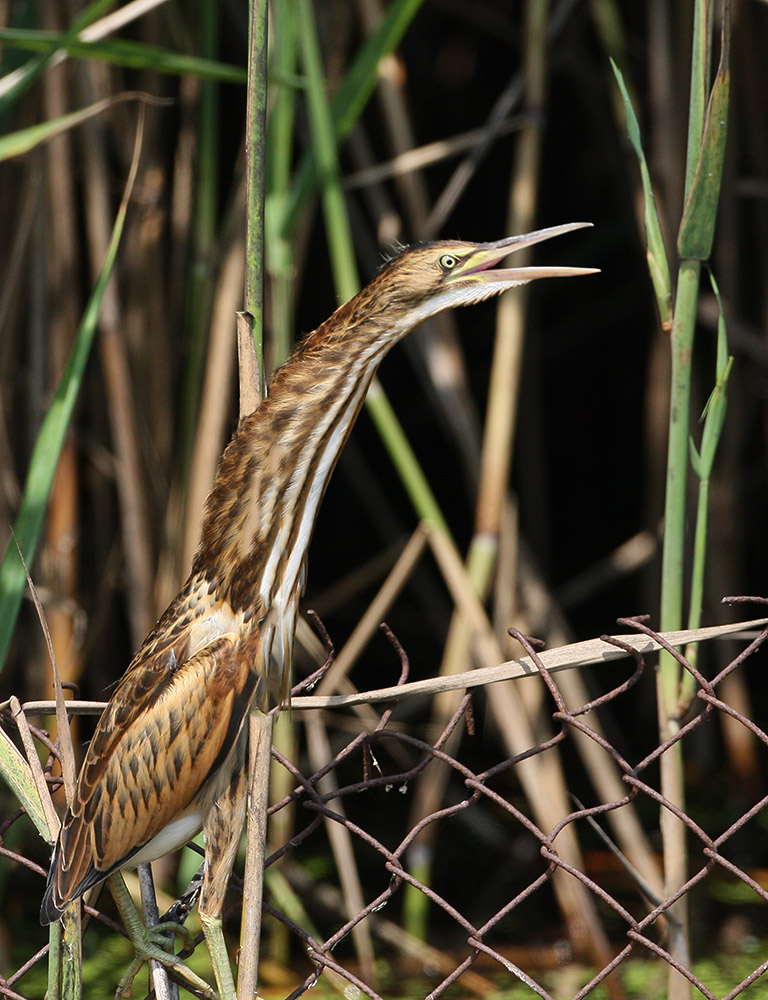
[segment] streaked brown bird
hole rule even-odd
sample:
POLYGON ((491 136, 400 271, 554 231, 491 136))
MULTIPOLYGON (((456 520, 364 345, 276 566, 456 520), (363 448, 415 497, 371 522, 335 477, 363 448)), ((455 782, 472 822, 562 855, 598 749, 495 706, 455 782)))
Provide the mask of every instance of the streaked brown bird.
MULTIPOLYGON (((114 692, 91 741, 54 850, 40 917, 44 925, 56 920, 82 893, 122 869, 157 859, 204 830, 206 859, 199 908, 221 996, 231 1000, 236 991, 221 931, 221 906, 244 822, 247 715, 253 707, 265 710, 287 700, 299 599, 303 583, 307 551, 324 491, 380 362, 393 345, 423 320, 445 309, 478 302, 535 279, 593 273, 593 269, 562 267, 491 268, 512 252, 588 224, 576 222, 490 243, 442 241, 404 249, 358 294, 303 340, 287 363, 273 375, 266 399, 240 424, 223 455, 205 509, 201 539, 188 580, 145 641, 114 692)), ((135 934, 138 953, 187 972, 173 956, 135 934)))

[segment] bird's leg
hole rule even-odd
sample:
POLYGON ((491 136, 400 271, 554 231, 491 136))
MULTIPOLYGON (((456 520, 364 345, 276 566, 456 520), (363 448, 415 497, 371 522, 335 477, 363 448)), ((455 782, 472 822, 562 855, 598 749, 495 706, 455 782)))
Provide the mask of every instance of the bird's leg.
POLYGON ((235 985, 225 939, 223 933, 221 917, 205 915, 201 911, 199 915, 212 963, 221 1000, 236 1000, 235 985))
POLYGON ((233 771, 230 783, 217 797, 205 817, 203 827, 205 838, 205 868, 198 910, 209 951, 221 1000, 236 1000, 235 984, 223 932, 221 915, 227 886, 236 855, 245 819, 247 777, 244 761, 247 727, 234 750, 239 759, 233 771))
MULTIPOLYGON (((142 863, 137 870, 140 890, 141 906, 146 926, 150 928, 160 923, 160 916, 158 908, 152 872, 151 863, 142 863)), ((161 963, 150 961, 149 966, 150 982, 155 992, 156 1000, 179 1000, 179 988, 177 982, 172 982, 169 976, 169 970, 161 963)), ((163 948, 173 949, 173 936, 169 935, 163 942, 157 942, 163 948)))
POLYGON ((146 927, 129 893, 121 874, 117 872, 108 878, 110 889, 129 937, 135 949, 135 957, 128 970, 121 979, 116 992, 116 1000, 130 996, 133 980, 145 961, 155 960, 178 973, 210 1000, 216 1000, 217 995, 210 985, 186 966, 178 957, 163 946, 169 933, 183 937, 186 948, 192 946, 191 932, 181 924, 166 922, 160 923, 150 928, 146 927))

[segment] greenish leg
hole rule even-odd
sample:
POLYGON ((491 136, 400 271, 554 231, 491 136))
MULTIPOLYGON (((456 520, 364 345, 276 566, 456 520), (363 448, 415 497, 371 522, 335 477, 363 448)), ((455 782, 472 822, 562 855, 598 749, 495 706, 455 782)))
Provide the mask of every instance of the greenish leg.
POLYGON ((182 925, 174 923, 161 923, 150 928, 146 927, 129 893, 121 874, 117 872, 109 877, 108 882, 125 927, 136 953, 134 960, 118 985, 116 996, 117 1000, 130 996, 133 980, 143 964, 152 959, 172 969, 185 978, 210 1000, 217 1000, 217 995, 210 985, 203 980, 163 946, 166 942, 164 936, 170 933, 181 936, 186 946, 191 948, 192 938, 188 929, 182 925))
POLYGON ((222 929, 222 921, 220 917, 199 914, 211 959, 221 1000, 236 1000, 235 985, 226 945, 222 929))

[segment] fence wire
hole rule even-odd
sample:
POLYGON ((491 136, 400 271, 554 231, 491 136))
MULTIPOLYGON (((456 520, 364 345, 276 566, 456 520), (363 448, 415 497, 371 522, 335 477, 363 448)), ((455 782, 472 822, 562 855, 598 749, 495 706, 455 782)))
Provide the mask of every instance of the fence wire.
MULTIPOLYGON (((626 646, 635 664, 630 676, 601 696, 578 707, 568 707, 530 639, 512 630, 533 660, 552 700, 555 733, 522 754, 479 766, 488 741, 474 734, 473 696, 467 693, 437 738, 418 737, 389 706, 374 729, 349 735, 355 719, 324 716, 334 739, 331 760, 310 774, 273 747, 273 760, 290 775, 291 791, 269 809, 272 819, 285 810, 292 811, 291 838, 271 853, 266 868, 280 871, 310 912, 306 921, 268 895, 264 913, 285 928, 293 942, 294 968, 306 967, 306 977, 282 994, 292 1000, 303 995, 324 975, 374 1000, 388 995, 374 973, 357 960, 350 942, 357 927, 367 924, 385 957, 409 954, 431 974, 426 1000, 452 995, 473 996, 517 986, 524 994, 563 1000, 562 984, 552 987, 552 972, 540 970, 541 949, 524 947, 527 927, 536 941, 548 940, 564 967, 572 957, 561 926, 547 937, 540 924, 558 920, 551 884, 558 870, 578 881, 594 896, 614 952, 610 962, 588 974, 572 996, 578 1000, 593 993, 626 996, 621 973, 630 957, 674 968, 708 1000, 729 1000, 747 990, 768 968, 756 947, 754 969, 726 989, 708 983, 668 951, 668 921, 677 919, 669 907, 718 876, 741 888, 745 906, 768 903, 768 894, 743 847, 744 836, 762 837, 768 795, 759 798, 721 830, 685 812, 660 794, 657 761, 681 740, 687 761, 698 731, 718 715, 734 721, 761 747, 768 747, 766 731, 724 699, 720 691, 726 678, 744 665, 768 637, 766 629, 710 680, 639 618, 619 622, 655 639, 691 674, 697 685, 695 704, 675 735, 636 760, 630 758, 621 731, 610 740, 590 726, 590 718, 609 705, 619 716, 631 713, 639 682, 654 670, 648 659, 626 646), (620 775, 627 792, 617 800, 586 805, 574 799, 575 808, 550 830, 541 830, 530 816, 514 774, 521 761, 546 753, 560 752, 568 775, 575 731, 593 741, 620 775), (664 810, 677 817, 688 830, 689 878, 676 890, 659 898, 625 862, 605 849, 604 816, 620 809, 635 809, 653 833, 664 810), (307 875, 306 860, 327 851, 328 829, 342 826, 351 838, 368 902, 352 914, 338 916, 344 906, 337 888, 307 875), (399 928, 396 919, 408 886, 425 897, 439 947, 419 944, 399 928), (613 863, 595 871, 567 863, 558 853, 558 835, 573 824, 581 840, 597 841, 613 863), (408 804, 419 782, 430 780, 430 769, 441 765, 451 771, 445 799, 438 810, 414 822, 408 804), (415 848, 427 834, 439 850, 447 845, 447 871, 427 885, 414 872, 415 848), (306 928, 316 925, 332 929, 326 936, 306 928), (486 839, 472 840, 472 830, 484 829, 486 839), (476 846, 494 841, 494 850, 476 846)), ((6 888, 18 882, 42 889, 45 872, 42 849, 29 850, 29 836, 16 827, 24 812, 16 808, 0 824, 0 872, 6 888), (24 870, 37 879, 23 880, 24 870)), ((0 996, 29 1000, 42 994, 25 992, 24 977, 48 958, 43 928, 30 956, 0 983, 0 996)), ((118 926, 99 907, 88 905, 85 914, 116 930, 118 926)), ((239 912, 241 886, 234 876, 228 915, 239 912)), ((49 752, 48 773, 57 750, 42 730, 32 731, 49 752)), ((692 921, 692 949, 697 950, 697 920, 692 921)), ((6 935, 14 937, 6 906, 6 935)), ((403 654, 402 684, 407 678, 407 662, 403 654)), ((4 729, 10 730, 11 717, 5 712, 4 729)), ((15 956, 24 943, 13 939, 15 956)))

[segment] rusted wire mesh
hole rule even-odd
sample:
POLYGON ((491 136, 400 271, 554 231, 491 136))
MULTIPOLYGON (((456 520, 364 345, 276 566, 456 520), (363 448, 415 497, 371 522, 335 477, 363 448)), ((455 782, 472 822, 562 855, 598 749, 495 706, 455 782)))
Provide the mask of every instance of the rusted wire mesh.
MULTIPOLYGON (((582 883, 597 900, 615 955, 603 968, 586 971, 570 996, 623 995, 622 973, 631 958, 676 968, 705 998, 736 997, 765 972, 768 962, 755 947, 753 968, 722 987, 722 978, 714 985, 669 954, 666 944, 670 905, 684 895, 696 903, 707 884, 724 881, 742 892, 742 906, 768 903, 768 896, 744 849, 744 838, 759 838, 768 796, 760 797, 723 826, 720 809, 717 830, 702 816, 683 813, 659 793, 658 761, 677 741, 684 741, 685 759, 696 755, 696 735, 719 716, 734 720, 761 749, 768 745, 766 731, 723 699, 719 691, 726 677, 746 664, 768 636, 766 629, 709 681, 679 651, 666 647, 697 682, 697 702, 675 737, 633 759, 620 732, 610 741, 592 728, 589 719, 607 708, 630 712, 640 684, 651 680, 652 665, 628 647, 635 669, 611 667, 626 678, 590 703, 567 707, 555 681, 524 636, 514 633, 536 664, 551 698, 556 733, 522 755, 479 766, 487 739, 474 732, 473 696, 467 694, 443 731, 431 739, 418 735, 388 706, 375 729, 350 735, 349 717, 333 728, 333 755, 326 765, 310 775, 273 748, 274 759, 290 774, 293 790, 271 808, 271 815, 292 809, 294 834, 268 858, 268 868, 279 869, 323 932, 308 933, 306 924, 270 899, 264 913, 287 928, 293 942, 294 981, 282 995, 300 997, 326 973, 372 999, 394 994, 374 976, 364 977, 349 941, 354 927, 367 921, 384 957, 410 956, 429 974, 423 996, 475 995, 515 986, 525 994, 563 997, 562 983, 554 989, 551 970, 541 969, 542 949, 523 947, 533 939, 548 944, 564 966, 572 956, 559 933, 551 883, 558 868, 582 883), (595 742, 622 778, 627 794, 613 802, 578 802, 554 829, 542 830, 532 821, 515 779, 515 769, 525 757, 560 752, 569 774, 574 730, 595 742), (659 899, 605 847, 604 817, 619 809, 636 809, 653 833, 662 810, 673 812, 688 829, 690 877, 680 889, 659 899), (343 915, 333 877, 309 878, 305 861, 325 851, 327 826, 343 826, 352 839, 368 902, 354 914, 343 915), (399 910, 407 885, 428 898, 436 947, 422 946, 397 931, 399 910), (442 809, 409 826, 408 801, 418 783, 430 780, 430 768, 449 767, 452 776, 442 809), (432 824, 438 824, 437 855, 443 848, 447 861, 430 886, 418 880, 409 862, 410 850, 432 824), (558 854, 558 836, 567 825, 575 825, 581 842, 598 843, 612 864, 575 869, 558 854), (336 779, 333 789, 320 790, 329 775, 336 779)), ((42 894, 44 867, 26 856, 25 844, 8 847, 22 812, 17 810, 0 825, 2 866, 13 874, 24 868, 41 877, 36 884, 42 894)), ((23 983, 28 969, 47 960, 42 928, 32 956, 0 983, 0 996, 29 998, 23 983)), ((693 918, 691 947, 695 955, 708 946, 712 930, 693 918)), ((628 619, 622 623, 666 643, 641 620, 628 619)), ((234 878, 230 914, 239 911, 238 884, 234 878)), ((85 911, 114 927, 104 914, 89 906, 85 911)), ((35 733, 52 750, 43 732, 35 733)), ((407 678, 404 656, 401 683, 407 678)))

